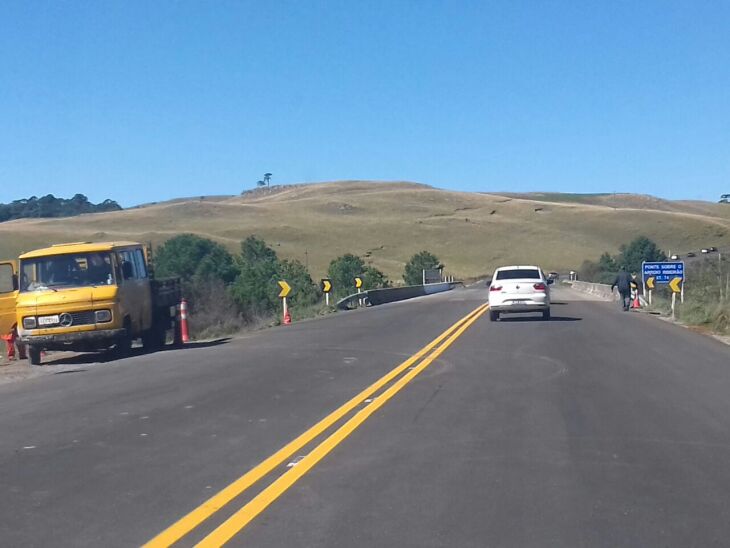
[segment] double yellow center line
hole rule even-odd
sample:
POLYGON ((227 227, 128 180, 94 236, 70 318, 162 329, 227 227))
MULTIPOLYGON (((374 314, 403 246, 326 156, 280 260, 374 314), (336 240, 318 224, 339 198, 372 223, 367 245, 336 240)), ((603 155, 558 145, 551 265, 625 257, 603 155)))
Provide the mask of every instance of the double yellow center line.
POLYGON ((215 547, 223 545, 239 532, 330 452, 359 426, 426 368, 450 346, 489 308, 485 303, 454 324, 422 349, 293 440, 145 544, 145 548, 155 548, 171 546, 279 466, 298 451, 313 441, 358 407, 366 404, 294 466, 289 469, 196 545, 200 547, 215 547), (372 397, 389 384, 388 388, 375 398, 372 397))

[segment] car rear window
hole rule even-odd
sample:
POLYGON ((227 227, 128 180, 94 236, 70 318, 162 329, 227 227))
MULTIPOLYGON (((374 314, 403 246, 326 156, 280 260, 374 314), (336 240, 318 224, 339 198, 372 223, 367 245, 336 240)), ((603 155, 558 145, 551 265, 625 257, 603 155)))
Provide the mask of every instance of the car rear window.
POLYGON ((539 270, 535 269, 526 269, 522 268, 520 269, 516 269, 502 270, 497 272, 496 276, 496 280, 530 279, 540 279, 540 274, 539 270))

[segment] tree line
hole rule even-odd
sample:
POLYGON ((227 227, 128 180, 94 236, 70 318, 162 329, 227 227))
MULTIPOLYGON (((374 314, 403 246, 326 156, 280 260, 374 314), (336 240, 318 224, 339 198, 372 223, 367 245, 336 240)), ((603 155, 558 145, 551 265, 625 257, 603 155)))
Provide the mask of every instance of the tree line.
POLYGON ((25 199, 16 200, 7 204, 0 204, 0 222, 24 218, 38 218, 69 217, 87 213, 94 213, 122 210, 117 202, 108 199, 98 204, 91 203, 84 194, 77 194, 69 199, 57 198, 51 194, 39 198, 35 196, 25 199))
POLYGON ((639 236, 629 243, 621 245, 618 254, 612 255, 605 251, 597 261, 585 260, 579 270, 579 276, 581 280, 598 283, 611 284, 621 268, 625 268, 628 272, 637 274, 641 276, 643 262, 658 262, 667 260, 667 255, 659 248, 655 242, 644 236, 639 236))
MULTIPOLYGON (((283 259, 262 239, 253 235, 242 241, 239 253, 233 254, 216 241, 191 234, 182 234, 167 241, 156 250, 154 265, 157 277, 180 277, 191 308, 191 327, 197 336, 235 332, 245 325, 268 321, 280 311, 277 282, 285 279, 292 287, 294 292, 288 297, 294 318, 310 315, 321 307, 322 295, 320 286, 312 278, 307 268, 299 260, 283 259)), ((365 263, 361 257, 348 253, 331 260, 327 274, 332 283, 335 300, 354 293, 354 279, 357 275, 363 279, 363 290, 390 287, 392 283, 383 272, 365 263)), ((404 278, 408 284, 416 285, 421 283, 421 269, 435 268, 440 265, 439 259, 426 250, 413 256, 406 266, 404 278)))

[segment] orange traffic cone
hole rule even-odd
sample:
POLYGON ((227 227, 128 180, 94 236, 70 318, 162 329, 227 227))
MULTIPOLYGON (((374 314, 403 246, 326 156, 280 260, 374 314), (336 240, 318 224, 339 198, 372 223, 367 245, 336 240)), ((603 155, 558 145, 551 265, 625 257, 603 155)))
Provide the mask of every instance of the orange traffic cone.
POLYGON ((283 322, 286 325, 288 325, 292 323, 291 315, 290 314, 288 310, 284 313, 283 322))
POLYGON ((190 341, 188 323, 188 309, 187 300, 183 298, 180 303, 180 323, 181 339, 183 343, 187 343, 190 341))
POLYGON ((641 308, 638 292, 635 295, 634 299, 631 306, 632 309, 636 309, 641 308))

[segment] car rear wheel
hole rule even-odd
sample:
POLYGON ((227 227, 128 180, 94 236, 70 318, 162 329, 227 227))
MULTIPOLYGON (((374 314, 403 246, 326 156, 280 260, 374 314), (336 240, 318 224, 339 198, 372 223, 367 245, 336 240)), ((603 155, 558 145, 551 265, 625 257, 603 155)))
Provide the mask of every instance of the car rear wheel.
POLYGON ((161 326, 154 326, 142 336, 142 340, 143 346, 146 351, 154 351, 162 349, 166 343, 167 333, 161 326))
POLYGON ((490 315, 490 321, 498 321, 500 316, 500 313, 497 311, 490 310, 489 317, 490 315))
POLYGON ((543 320, 550 320, 551 318, 551 313, 550 309, 549 309, 542 311, 542 316, 543 320))

